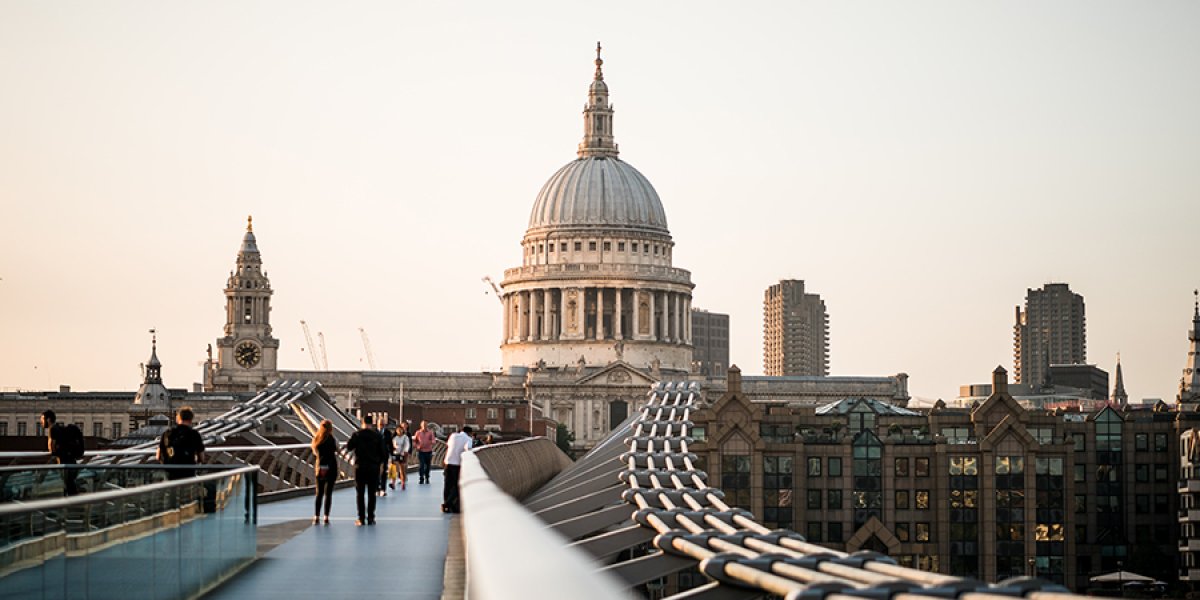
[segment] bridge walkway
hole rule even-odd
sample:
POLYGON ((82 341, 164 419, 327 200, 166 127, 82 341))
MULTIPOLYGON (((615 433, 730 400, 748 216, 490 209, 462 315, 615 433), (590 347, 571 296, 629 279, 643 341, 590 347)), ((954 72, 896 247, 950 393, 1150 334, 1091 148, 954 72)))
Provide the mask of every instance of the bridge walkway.
POLYGON ((443 574, 453 516, 441 513, 442 471, 433 470, 431 485, 416 485, 416 472, 411 473, 407 491, 389 490, 388 496, 377 498, 377 525, 357 527, 354 487, 337 490, 334 495, 331 525, 310 525, 314 499, 310 496, 260 505, 258 517, 261 538, 266 530, 277 528, 300 532, 270 550, 234 578, 206 595, 204 599, 229 600, 247 598, 286 599, 369 597, 385 594, 390 598, 434 599, 442 596, 443 574))

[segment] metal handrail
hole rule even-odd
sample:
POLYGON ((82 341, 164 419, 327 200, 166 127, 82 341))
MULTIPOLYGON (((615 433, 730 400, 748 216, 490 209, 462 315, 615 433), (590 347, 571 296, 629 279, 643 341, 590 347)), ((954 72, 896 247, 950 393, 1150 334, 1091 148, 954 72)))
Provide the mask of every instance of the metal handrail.
POLYGON ((0 504, 0 517, 11 514, 35 511, 57 509, 77 505, 108 501, 199 483, 214 481, 240 474, 251 475, 259 470, 257 466, 238 467, 223 469, 216 473, 156 483, 137 487, 105 491, 69 497, 33 501, 25 503, 0 504))
POLYGON ((610 575, 600 571, 580 553, 562 551, 569 541, 551 530, 492 481, 473 452, 463 454, 460 483, 464 534, 467 553, 467 571, 468 595, 473 598, 560 597, 563 590, 570 590, 571 598, 590 599, 609 599, 627 596, 619 582, 610 575), (520 553, 495 541, 520 539, 520 553), (552 596, 535 593, 530 596, 530 589, 549 590, 552 596), (528 586, 529 581, 538 581, 535 589, 528 586))
MULTIPOLYGON (((296 450, 309 448, 310 444, 288 444, 284 445, 236 446, 213 446, 206 448, 206 452, 248 452, 270 450, 296 450)), ((84 456, 129 456, 154 454, 158 449, 104 450, 86 451, 84 456)), ((9 458, 28 458, 47 457, 51 456, 49 452, 0 452, 0 459, 9 458)))

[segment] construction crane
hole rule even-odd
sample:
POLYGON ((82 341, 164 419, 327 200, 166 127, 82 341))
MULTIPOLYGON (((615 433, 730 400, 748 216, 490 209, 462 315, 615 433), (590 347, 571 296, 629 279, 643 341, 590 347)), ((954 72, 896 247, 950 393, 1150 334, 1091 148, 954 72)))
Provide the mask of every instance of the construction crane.
POLYGON ((367 357, 369 366, 371 370, 376 370, 376 364, 375 359, 367 333, 363 327, 359 327, 359 330, 367 357))
POLYGON ((318 371, 323 370, 321 366, 311 334, 307 323, 302 319, 300 323, 302 327, 307 346, 308 351, 313 364, 314 370, 318 371))
POLYGON ((323 332, 318 332, 317 336, 319 341, 320 353, 321 366, 318 370, 328 371, 328 365, 325 340, 323 332))
POLYGON ((498 300, 503 304, 503 295, 500 289, 495 283, 490 276, 483 276, 482 281, 489 284, 494 291, 498 300))

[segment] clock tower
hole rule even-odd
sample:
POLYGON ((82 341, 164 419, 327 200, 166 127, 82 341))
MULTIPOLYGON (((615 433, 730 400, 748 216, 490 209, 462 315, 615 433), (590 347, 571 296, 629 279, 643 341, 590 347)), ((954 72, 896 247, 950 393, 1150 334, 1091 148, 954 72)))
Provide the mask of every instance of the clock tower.
POLYGON ((252 226, 252 217, 248 217, 246 232, 236 260, 236 269, 230 273, 224 293, 226 298, 226 320, 223 337, 216 339, 217 356, 214 360, 211 346, 205 367, 204 388, 209 391, 258 391, 276 378, 279 341, 273 337, 270 322, 270 299, 273 293, 263 267, 252 226))

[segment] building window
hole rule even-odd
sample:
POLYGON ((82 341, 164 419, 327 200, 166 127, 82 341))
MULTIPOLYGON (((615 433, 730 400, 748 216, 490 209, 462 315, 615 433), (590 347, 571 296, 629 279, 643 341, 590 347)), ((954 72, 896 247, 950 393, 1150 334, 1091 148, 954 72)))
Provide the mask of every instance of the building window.
POLYGON ((93 422, 93 437, 103 437, 103 430, 104 424, 101 422, 93 422))
POLYGON ((654 245, 653 249, 653 253, 656 255, 660 254, 659 253, 659 247, 658 245, 654 245))
POLYGON ((631 249, 633 253, 639 252, 638 251, 638 243, 634 241, 631 245, 631 249))
POLYGON ((896 458, 894 462, 895 470, 895 477, 909 477, 909 458, 896 458))
POLYGON ((707 440, 706 430, 706 426, 693 426, 688 433, 690 437, 693 441, 702 442, 707 440))
POLYGON ((512 420, 517 418, 517 409, 513 408, 506 408, 506 419, 512 420))
POLYGON ((603 241, 603 250, 607 252, 611 250, 611 242, 607 241, 603 241))
POLYGON ((898 510, 906 510, 910 508, 909 491, 907 490, 895 490, 895 508, 898 510))
POLYGON ((1086 440, 1083 433, 1077 433, 1073 436, 1074 450, 1077 452, 1082 452, 1086 451, 1086 440))
POLYGON ((807 523, 807 528, 806 537, 807 541, 814 543, 819 543, 823 540, 821 535, 823 522, 817 521, 815 522, 811 521, 807 523))
POLYGON ((1075 497, 1075 514, 1086 514, 1087 510, 1087 496, 1083 494, 1076 494, 1075 497))
POLYGON ((121 437, 123 433, 122 429, 123 429, 122 423, 118 422, 114 422, 112 425, 112 439, 117 439, 121 437))
POLYGON ((554 253, 555 251, 555 243, 551 243, 547 245, 547 249, 549 253, 554 253))
POLYGON ((643 244, 643 253, 645 254, 649 254, 650 250, 650 244, 643 244))
POLYGON ((0 436, 8 436, 8 422, 4 421, 5 422, 0 422, 0 436))
POLYGON ((972 444, 976 441, 973 436, 973 433, 969 427, 944 427, 941 432, 945 437, 948 444, 972 444))
POLYGON ((1156 433, 1154 440, 1154 452, 1166 452, 1168 449, 1168 439, 1166 433, 1156 433))
POLYGON ((498 415, 498 409, 494 408, 487 408, 487 420, 496 420, 498 415))
POLYGON ((618 242, 618 251, 620 252, 624 252, 625 250, 625 242, 618 242))
POLYGON ((810 510, 817 510, 821 509, 822 496, 823 491, 819 489, 809 489, 807 492, 807 499, 806 508, 810 510))
POLYGON ((767 443, 792 443, 794 428, 787 424, 760 423, 760 438, 767 443))
POLYGON ((930 474, 930 459, 925 457, 919 457, 914 459, 915 466, 914 471, 916 477, 928 477, 930 474))
POLYGON ((582 242, 578 241, 574 241, 574 251, 578 252, 582 250, 582 242))
POLYGON ((821 475, 822 460, 818 457, 809 457, 807 463, 807 475, 810 477, 820 477, 821 475))
POLYGON ((834 510, 842 508, 843 498, 843 492, 839 489, 829 489, 827 492, 827 509, 834 510))
POLYGON ((17 430, 17 436, 25 436, 27 432, 27 426, 26 422, 20 421, 17 424, 16 432, 17 430))
POLYGON ((721 456, 722 477, 721 482, 721 488, 726 494, 725 501, 731 506, 749 509, 751 505, 750 483, 751 467, 751 457, 747 455, 726 455, 721 456))
POLYGON ((926 542, 930 541, 930 523, 915 523, 915 538, 917 542, 926 542))
POLYGON ((763 521, 768 527, 790 529, 793 523, 792 493, 793 485, 793 456, 764 456, 763 497, 764 504, 763 521))
POLYGON ((596 251, 597 245, 595 241, 589 241, 589 251, 596 251))
POLYGON ((1149 451, 1149 435, 1146 433, 1139 433, 1135 435, 1135 450, 1140 451, 1149 451))
POLYGON ((561 242, 560 245, 560 251, 563 252, 567 252, 568 248, 568 246, 567 242, 561 242))
POLYGON ((465 409, 465 420, 472 420, 476 419, 476 410, 473 406, 465 409))
POLYGON ((928 510, 930 503, 929 504, 930 492, 927 490, 917 490, 915 494, 915 506, 917 510, 928 510))
POLYGON ((1086 481, 1086 474, 1087 470, 1086 465, 1080 464, 1076 464, 1074 467, 1074 482, 1078 483, 1086 481))
POLYGON ((826 542, 831 543, 841 543, 843 540, 843 527, 841 522, 830 522, 827 526, 827 537, 826 542))
POLYGON ((828 460, 828 468, 827 475, 830 477, 842 477, 842 458, 838 457, 830 457, 828 460))
POLYGON ((1150 499, 1149 495, 1143 494, 1137 494, 1135 497, 1135 512, 1139 514, 1146 514, 1150 512, 1150 499))
POLYGON ((1149 465, 1144 463, 1135 465, 1135 480, 1138 482, 1149 482, 1149 465))
POLYGON ((544 249, 544 245, 540 244, 539 244, 537 248, 537 250, 538 254, 539 254, 543 253, 544 249))
MULTIPOLYGON (((1154 513, 1159 514, 1165 514, 1169 513, 1169 495, 1155 494, 1153 498, 1154 500, 1154 513)), ((1167 539, 1167 535, 1163 535, 1160 539, 1167 539)))
POLYGON ((898 540, 903 543, 907 543, 910 542, 910 528, 909 523, 894 523, 894 532, 898 540))
POLYGON ((1165 464, 1156 464, 1154 468, 1154 482, 1166 482, 1168 475, 1168 466, 1165 464))

